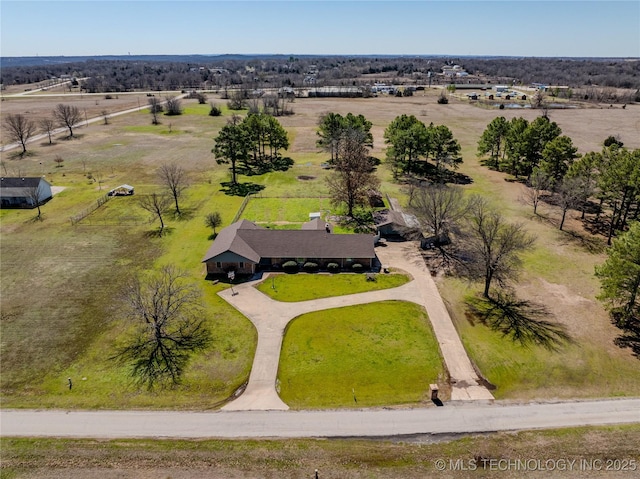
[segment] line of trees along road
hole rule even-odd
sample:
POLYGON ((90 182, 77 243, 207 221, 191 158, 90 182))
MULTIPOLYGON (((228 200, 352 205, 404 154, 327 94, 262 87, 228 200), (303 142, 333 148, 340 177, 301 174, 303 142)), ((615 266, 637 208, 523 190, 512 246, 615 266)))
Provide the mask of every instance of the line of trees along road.
POLYGON ((37 125, 33 120, 22 114, 7 114, 3 121, 3 127, 9 139, 21 145, 23 156, 27 151, 27 143, 38 131, 38 126, 41 132, 48 135, 49 143, 52 143, 51 136, 56 125, 69 129, 69 137, 73 137, 73 130, 82 120, 82 115, 80 111, 77 107, 63 104, 58 104, 52 112, 52 116, 48 118, 42 118, 37 125))

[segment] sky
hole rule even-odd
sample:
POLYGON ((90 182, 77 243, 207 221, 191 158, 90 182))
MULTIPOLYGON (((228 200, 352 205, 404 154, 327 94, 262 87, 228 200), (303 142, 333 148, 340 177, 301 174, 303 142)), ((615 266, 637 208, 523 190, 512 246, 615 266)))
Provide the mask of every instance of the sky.
POLYGON ((58 1, 0 0, 0 55, 5 56, 42 56, 180 54, 275 54, 359 55, 376 54, 401 55, 481 55, 543 57, 640 57, 640 0, 524 1, 449 0, 377 1, 364 0, 222 1, 211 0, 189 1, 138 0, 122 1, 98 1, 90 0, 58 1))

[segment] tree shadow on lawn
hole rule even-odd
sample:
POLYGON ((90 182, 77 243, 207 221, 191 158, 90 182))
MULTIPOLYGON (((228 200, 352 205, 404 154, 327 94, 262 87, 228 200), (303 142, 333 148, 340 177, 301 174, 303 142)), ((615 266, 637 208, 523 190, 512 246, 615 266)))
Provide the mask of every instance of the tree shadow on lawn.
POLYGON ((264 189, 266 186, 262 185, 249 182, 244 183, 222 182, 221 185, 223 187, 220 191, 227 195, 232 196, 245 196, 252 193, 256 193, 264 189))
POLYGON ((495 331, 499 331, 503 335, 525 347, 531 344, 542 346, 550 351, 559 351, 563 345, 573 342, 564 325, 546 320, 552 315, 543 305, 536 304, 526 300, 520 300, 512 292, 496 292, 492 298, 476 297, 469 297, 465 299, 467 310, 467 318, 473 325, 475 320, 495 331))
POLYGON ((180 215, 174 212, 174 219, 177 221, 187 221, 192 219, 196 216, 195 215, 196 208, 190 207, 184 208, 186 207, 181 207, 180 211, 180 215))
POLYGON ((163 230, 157 229, 150 230, 145 232, 144 236, 148 238, 161 238, 169 235, 173 233, 175 229, 176 228, 165 226, 163 230))
POLYGON ((433 164, 425 162, 419 162, 421 163, 414 166, 411 172, 414 175, 422 179, 433 183, 442 184, 454 184, 467 185, 473 183, 473 179, 469 176, 462 173, 444 168, 438 168, 433 164))
POLYGON ((294 160, 289 157, 278 157, 264 163, 247 168, 239 167, 237 168, 238 173, 248 176, 259 176, 274 171, 287 171, 295 164, 294 160))

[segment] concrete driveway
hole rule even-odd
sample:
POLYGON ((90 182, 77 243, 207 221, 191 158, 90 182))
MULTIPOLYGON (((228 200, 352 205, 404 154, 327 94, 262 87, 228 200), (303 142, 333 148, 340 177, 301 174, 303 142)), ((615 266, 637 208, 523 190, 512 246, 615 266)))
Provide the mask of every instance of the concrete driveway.
POLYGON ((492 400, 493 396, 481 383, 464 349, 433 280, 421 257, 416 243, 391 243, 376 250, 382 265, 396 267, 409 272, 414 279, 408 283, 396 288, 308 301, 289 303, 276 301, 258 291, 254 286, 258 281, 245 283, 232 288, 221 291, 219 295, 252 321, 258 331, 258 343, 248 384, 245 390, 239 397, 222 408, 227 411, 250 410, 287 410, 288 406, 281 400, 276 389, 276 383, 279 359, 285 328, 293 318, 309 312, 388 300, 399 300, 412 302, 424 306, 430 319, 451 379, 451 400, 492 400))

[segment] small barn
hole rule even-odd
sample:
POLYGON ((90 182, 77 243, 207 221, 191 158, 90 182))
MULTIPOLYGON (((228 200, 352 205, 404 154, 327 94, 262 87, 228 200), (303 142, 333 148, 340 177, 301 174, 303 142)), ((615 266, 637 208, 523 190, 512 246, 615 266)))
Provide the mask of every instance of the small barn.
POLYGON ((374 212, 373 217, 375 226, 380 236, 387 238, 400 238, 409 239, 421 236, 419 220, 413 215, 393 210, 385 209, 374 212))
POLYGON ((41 177, 2 177, 0 180, 0 206, 3 208, 34 208, 40 204, 44 203, 52 198, 52 193, 51 184, 41 177))
POLYGON ((129 196, 134 194, 134 187, 130 185, 126 184, 123 184, 109 191, 108 194, 110 196, 129 196))

